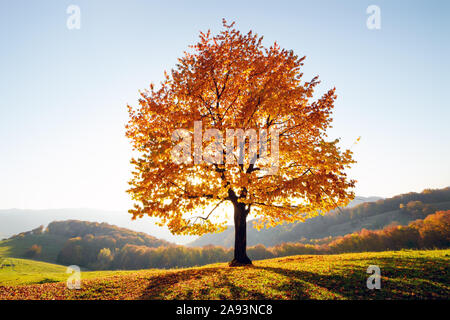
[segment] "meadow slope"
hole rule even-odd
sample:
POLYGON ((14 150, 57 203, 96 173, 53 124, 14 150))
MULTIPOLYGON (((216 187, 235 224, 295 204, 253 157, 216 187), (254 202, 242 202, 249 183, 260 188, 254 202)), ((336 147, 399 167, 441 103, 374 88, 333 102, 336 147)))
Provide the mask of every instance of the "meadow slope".
POLYGON ((226 264, 215 264, 197 268, 170 270, 147 270, 119 272, 114 271, 82 273, 82 288, 78 290, 68 290, 64 282, 24 285, 0 285, 0 299, 450 299, 450 280, 449 275, 450 249, 442 250, 413 251, 413 250, 333 255, 304 255, 256 261, 252 267, 229 268, 226 264), (370 290, 365 286, 368 277, 367 270, 368 265, 378 265, 381 269, 381 290, 370 290))

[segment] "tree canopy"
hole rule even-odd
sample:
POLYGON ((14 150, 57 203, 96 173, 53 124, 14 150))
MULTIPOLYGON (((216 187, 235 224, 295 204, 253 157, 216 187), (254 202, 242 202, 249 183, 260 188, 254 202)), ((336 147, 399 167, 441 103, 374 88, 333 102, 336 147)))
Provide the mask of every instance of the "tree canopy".
POLYGON ((299 57, 291 50, 282 49, 276 42, 268 48, 262 45, 263 38, 251 32, 242 33, 223 20, 223 31, 216 35, 201 32, 199 42, 181 57, 174 69, 167 73, 159 88, 151 84, 149 89, 142 91, 138 107, 128 106, 129 116, 126 133, 138 155, 132 159, 134 169, 129 191, 136 203, 130 211, 135 219, 144 215, 156 217, 175 234, 200 234, 223 230, 225 222, 212 222, 210 218, 219 211, 214 209, 228 201, 241 211, 247 216, 250 211, 259 218, 260 224, 272 226, 286 222, 302 220, 347 204, 354 196, 352 189, 356 181, 347 178, 346 170, 354 163, 351 150, 341 150, 337 140, 328 141, 326 131, 330 127, 336 94, 334 88, 326 92, 318 99, 313 98, 315 88, 319 82, 318 77, 304 82, 302 70, 305 57, 299 57), (218 135, 208 136, 199 142, 193 132, 200 121, 203 134, 209 129, 217 129, 224 137, 226 130, 242 130, 245 136, 240 140, 223 143, 218 135), (173 161, 171 155, 179 143, 173 133, 185 128, 187 148, 193 150, 190 142, 194 139, 193 157, 183 162, 173 161), (255 151, 244 144, 247 140, 251 143, 251 129, 260 134, 260 143, 255 151), (265 131, 267 143, 271 144, 270 157, 261 146, 261 136, 265 131), (218 155, 213 146, 220 146, 218 155), (217 161, 204 161, 212 157, 217 161), (226 161, 231 157, 237 161, 226 161))

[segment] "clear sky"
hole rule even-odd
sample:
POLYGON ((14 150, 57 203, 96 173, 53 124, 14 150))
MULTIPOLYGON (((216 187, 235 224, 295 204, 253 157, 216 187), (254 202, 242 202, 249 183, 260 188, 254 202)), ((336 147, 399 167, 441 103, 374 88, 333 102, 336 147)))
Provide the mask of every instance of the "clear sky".
POLYGON ((450 186, 449 66, 450 1, 232 1, 113 1, 109 0, 33 1, 9 0, 0 3, 0 208, 58 208, 81 207, 112 209, 129 209, 129 196, 125 192, 130 174, 131 147, 124 134, 127 116, 126 104, 137 104, 138 90, 147 88, 150 82, 160 83, 164 70, 171 69, 188 45, 197 41, 199 30, 218 32, 222 18, 236 22, 238 28, 244 32, 251 30, 265 37, 264 44, 269 45, 276 40, 283 47, 306 56, 305 80, 319 74, 321 81, 320 93, 336 85, 338 97, 331 137, 342 137, 342 146, 353 148, 357 163, 349 175, 358 180, 356 194, 365 196, 374 195, 386 197, 401 193, 450 186), (369 30, 366 26, 366 8, 373 3, 381 8, 381 30, 369 30), (78 31, 66 28, 67 8, 71 3, 81 8, 81 27, 78 31), (359 135, 362 140, 356 145, 352 144, 359 135))

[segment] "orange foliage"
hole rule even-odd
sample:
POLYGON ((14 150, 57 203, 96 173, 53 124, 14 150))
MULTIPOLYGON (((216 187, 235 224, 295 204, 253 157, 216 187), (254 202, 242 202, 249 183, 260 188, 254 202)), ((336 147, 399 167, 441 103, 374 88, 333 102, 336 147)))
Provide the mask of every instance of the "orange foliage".
POLYGON ((235 205, 244 203, 246 212, 251 211, 260 218, 261 226, 265 224, 272 226, 282 223, 305 219, 346 204, 355 196, 351 190, 355 182, 347 178, 345 171, 354 161, 350 150, 339 150, 338 140, 327 141, 325 132, 330 127, 332 111, 336 97, 335 89, 331 89, 316 101, 312 101, 314 89, 319 82, 317 76, 306 82, 302 81, 302 68, 305 57, 299 57, 290 50, 283 49, 276 43, 267 48, 262 45, 262 38, 251 32, 243 34, 223 20, 224 30, 217 35, 211 36, 210 32, 200 34, 199 42, 186 52, 174 69, 167 73, 158 90, 152 85, 142 93, 138 108, 129 107, 129 121, 126 134, 139 156, 131 161, 135 168, 129 191, 136 203, 131 212, 134 218, 146 215, 157 217, 175 234, 199 234, 223 230, 225 223, 214 223, 209 219, 210 215, 197 217, 199 208, 212 213, 211 208, 228 201, 235 205), (174 145, 170 137, 174 131, 181 128, 193 131, 195 121, 202 121, 203 129, 215 128, 221 131, 238 128, 245 130, 276 129, 279 133, 279 168, 277 174, 264 174, 257 159, 254 163, 247 157, 244 165, 200 163, 177 164, 171 161, 170 152, 174 145))

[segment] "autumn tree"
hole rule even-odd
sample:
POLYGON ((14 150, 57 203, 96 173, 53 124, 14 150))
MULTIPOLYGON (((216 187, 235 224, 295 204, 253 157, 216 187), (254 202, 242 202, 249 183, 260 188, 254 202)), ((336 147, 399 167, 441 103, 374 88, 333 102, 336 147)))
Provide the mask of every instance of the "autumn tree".
POLYGON ((234 258, 230 265, 252 264, 246 253, 246 221, 250 212, 259 219, 257 227, 270 226, 306 219, 347 204, 355 196, 351 190, 355 182, 347 178, 345 171, 353 162, 351 151, 339 149, 338 140, 327 141, 326 130, 330 127, 332 111, 336 97, 334 88, 312 102, 314 90, 319 82, 317 76, 306 82, 302 80, 302 68, 305 57, 299 57, 291 50, 282 49, 276 42, 268 48, 262 45, 262 38, 251 32, 244 34, 223 20, 224 29, 217 35, 200 32, 200 41, 189 49, 156 89, 152 83, 149 89, 142 92, 138 107, 128 107, 129 117, 126 134, 138 156, 130 160, 135 168, 128 192, 136 202, 131 212, 134 219, 145 215, 160 218, 160 225, 167 225, 172 233, 199 235, 209 232, 219 232, 225 228, 226 220, 218 216, 222 212, 217 209, 227 203, 234 208, 235 243, 234 258), (187 152, 189 156, 183 161, 173 161, 174 149, 187 152), (255 132, 260 134, 256 150, 254 136, 255 132), (230 129, 241 134, 229 135, 230 129), (195 130, 203 133, 199 140, 195 130))
POLYGON ((34 258, 39 257, 42 251, 42 247, 36 244, 34 244, 25 252, 25 256, 30 258, 34 258))

